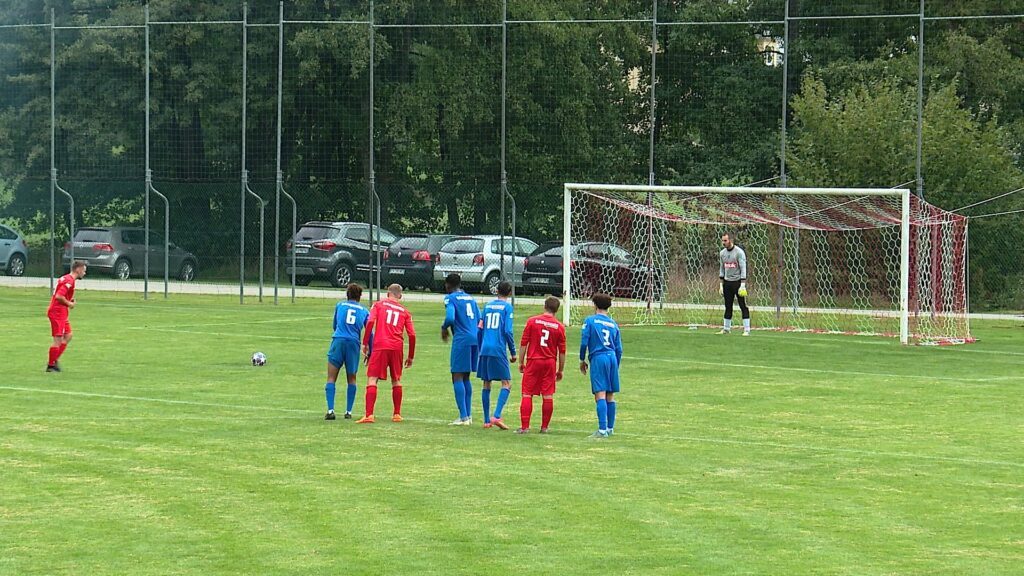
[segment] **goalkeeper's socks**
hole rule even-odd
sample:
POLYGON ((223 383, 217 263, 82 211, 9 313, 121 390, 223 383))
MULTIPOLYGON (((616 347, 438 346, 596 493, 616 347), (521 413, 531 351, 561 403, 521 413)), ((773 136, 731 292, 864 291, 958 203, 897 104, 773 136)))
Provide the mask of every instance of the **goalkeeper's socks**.
POLYGON ((724 330, 729 331, 731 330, 732 324, 732 320, 730 319, 725 319, 724 322, 724 330))
POLYGON ((483 417, 484 423, 489 423, 491 419, 490 414, 490 398, 491 390, 488 388, 484 388, 481 393, 483 413, 483 417))
POLYGON ((453 382, 453 387, 455 399, 460 419, 466 418, 465 409, 465 390, 463 381, 458 380, 453 382))
POLYGON ((744 331, 749 332, 751 328, 751 323, 749 318, 745 318, 747 319, 743 319, 743 323, 744 331))
POLYGON ((607 429, 612 430, 615 425, 616 411, 616 407, 617 403, 614 401, 607 401, 607 429))
POLYGON ((603 431, 607 430, 608 426, 608 404, 605 398, 597 399, 596 405, 596 409, 599 427, 598 430, 603 431))
POLYGON ((473 391, 471 380, 468 378, 463 381, 464 389, 464 399, 465 413, 464 418, 467 419, 471 418, 472 397, 473 391))
POLYGON ((503 387, 499 393, 497 402, 493 417, 496 419, 501 419, 504 407, 508 399, 510 394, 510 390, 503 387))
POLYGON ((325 386, 325 391, 327 406, 329 412, 333 412, 334 410, 336 387, 334 382, 327 382, 325 386))
POLYGON ((356 399, 357 385, 355 384, 348 384, 346 392, 346 412, 351 413, 354 407, 355 397, 356 399))

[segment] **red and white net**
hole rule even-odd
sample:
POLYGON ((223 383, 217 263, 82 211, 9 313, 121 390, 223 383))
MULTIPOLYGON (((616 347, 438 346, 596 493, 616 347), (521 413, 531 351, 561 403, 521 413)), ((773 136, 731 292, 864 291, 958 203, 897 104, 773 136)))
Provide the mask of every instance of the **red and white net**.
MULTIPOLYGON (((570 191, 571 274, 573 322, 589 312, 589 297, 596 292, 610 293, 618 300, 613 313, 620 322, 635 324, 675 324, 696 327, 722 325, 723 305, 719 290, 719 256, 722 233, 731 232, 747 255, 748 299, 754 328, 848 334, 900 336, 901 241, 902 197, 848 193, 813 194, 747 190, 690 192, 574 189, 570 191)), ((966 261, 968 220, 911 196, 909 270, 909 335, 919 343, 957 343, 971 341, 968 320, 966 261)))

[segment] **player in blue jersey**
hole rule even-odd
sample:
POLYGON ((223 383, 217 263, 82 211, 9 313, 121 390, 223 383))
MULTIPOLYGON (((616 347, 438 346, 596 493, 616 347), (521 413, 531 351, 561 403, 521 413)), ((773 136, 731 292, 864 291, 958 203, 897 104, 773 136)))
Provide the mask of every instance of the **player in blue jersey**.
POLYGON ((325 420, 335 420, 334 405, 336 388, 335 383, 342 367, 346 370, 347 382, 346 407, 345 418, 350 420, 357 389, 355 382, 359 367, 361 348, 361 334, 370 312, 359 303, 363 290, 358 284, 349 284, 346 291, 347 301, 337 303, 334 314, 333 325, 334 333, 328 353, 328 379, 325 389, 328 411, 325 420))
POLYGON ((591 436, 595 438, 606 438, 613 433, 616 415, 616 402, 614 396, 620 390, 619 367, 622 356, 621 334, 618 325, 608 314, 613 299, 607 294, 596 294, 591 298, 596 312, 583 322, 580 352, 580 370, 585 376, 588 372, 587 354, 590 361, 589 369, 592 392, 595 398, 598 423, 598 430, 591 436))
POLYGON ((448 275, 444 283, 448 293, 444 300, 446 312, 441 331, 442 340, 447 343, 450 337, 449 328, 453 332, 450 360, 450 367, 455 398, 460 417, 450 425, 471 425, 471 410, 472 386, 469 375, 476 370, 479 353, 479 309, 476 300, 461 289, 461 277, 454 273, 448 275))
POLYGON ((485 306, 481 320, 482 324, 479 363, 477 375, 483 381, 482 400, 484 419, 484 428, 496 427, 506 431, 509 427, 502 421, 502 412, 510 394, 511 382, 511 374, 510 363, 516 362, 517 357, 513 327, 513 305, 508 301, 512 293, 512 286, 508 281, 503 281, 497 286, 498 298, 485 306), (492 381, 501 381, 501 387, 493 419, 490 415, 490 401, 491 385, 492 381))

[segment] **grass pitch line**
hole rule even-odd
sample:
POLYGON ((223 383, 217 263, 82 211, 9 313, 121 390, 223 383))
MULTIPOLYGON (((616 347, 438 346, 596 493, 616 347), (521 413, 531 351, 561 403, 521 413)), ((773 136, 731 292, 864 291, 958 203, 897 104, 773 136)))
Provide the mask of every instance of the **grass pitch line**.
MULTIPOLYGON (((917 453, 877 451, 837 447, 829 447, 771 442, 694 436, 647 434, 618 433, 615 435, 628 438, 697 443, 733 445, 816 452, 922 460, 972 465, 980 465, 1024 468, 1024 463, 1016 462, 926 455, 917 453)), ((20 387, 0 386, 0 390, 35 393, 41 393, 123 400, 232 409, 246 411, 258 410, 306 415, 312 420, 315 415, 319 420, 320 412, 316 411, 252 405, 248 406, 144 397, 20 387)), ((446 424, 449 420, 429 418, 406 417, 406 421, 440 425, 446 424)), ((586 430, 563 428, 556 428, 556 433, 561 432, 583 435, 591 433, 591 429, 586 430)), ((296 417, 281 418, 291 419, 296 417)))

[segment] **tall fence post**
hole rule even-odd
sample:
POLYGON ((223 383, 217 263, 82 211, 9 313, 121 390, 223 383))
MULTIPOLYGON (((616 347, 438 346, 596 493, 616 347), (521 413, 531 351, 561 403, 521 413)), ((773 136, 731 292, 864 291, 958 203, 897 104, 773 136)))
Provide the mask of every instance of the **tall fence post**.
MULTIPOLYGON (((145 63, 145 177, 144 203, 145 215, 144 221, 145 231, 144 278, 144 300, 148 300, 149 292, 149 263, 150 241, 150 193, 152 178, 150 159, 150 36, 149 7, 148 2, 144 7, 145 29, 144 33, 145 43, 144 47, 145 55, 144 59, 145 63)), ((165 281, 165 299, 167 297, 165 281)))
MULTIPOLYGON (((502 0, 502 36, 501 75, 501 112, 500 155, 500 235, 502 249, 500 255, 500 266, 501 276, 503 280, 507 278, 505 262, 506 244, 505 240, 506 220, 506 198, 508 194, 507 183, 506 148, 507 130, 507 61, 508 39, 508 0, 502 0)), ((513 282, 513 305, 514 303, 515 287, 513 282)))
MULTIPOLYGON (((281 192, 283 185, 283 177, 281 164, 282 112, 283 47, 284 21, 284 6, 282 0, 279 4, 278 42, 277 87, 276 157, 275 215, 274 252, 274 293, 273 300, 274 304, 278 305, 279 277, 280 264, 279 260, 280 250, 280 222, 281 192)), ((294 297, 294 283, 293 285, 293 299, 294 297)), ((294 241, 294 230, 292 237, 294 241)))
POLYGON ((240 197, 240 248, 239 252, 240 262, 240 273, 239 294, 240 304, 244 304, 245 258, 246 212, 246 197, 248 189, 246 163, 246 125, 247 103, 247 3, 243 3, 242 42, 242 88, 241 103, 242 107, 241 122, 241 174, 240 197))
POLYGON ((51 8, 50 13, 50 172, 51 176, 50 187, 50 247, 49 251, 50 267, 50 292, 54 292, 54 279, 56 270, 55 255, 55 199, 56 177, 55 142, 55 32, 55 10, 51 8))
POLYGON ((917 106, 917 133, 916 164, 917 196, 924 198, 923 159, 923 121, 924 87, 925 21, 925 0, 920 0, 919 36, 918 41, 918 83, 917 106))
MULTIPOLYGON (((368 242, 370 246, 367 283, 371 301, 377 301, 380 297, 379 286, 375 286, 373 273, 376 247, 374 229, 374 216, 379 217, 379 199, 375 186, 375 153, 374 149, 375 141, 374 133, 375 111, 375 89, 375 25, 374 0, 370 0, 369 5, 369 106, 369 127, 368 140, 369 146, 368 169, 368 211, 367 216, 370 223, 370 231, 368 242)), ((377 222, 378 230, 377 238, 379 239, 379 222, 377 222)))
MULTIPOLYGON (((787 168, 787 159, 789 72, 789 58, 792 48, 790 44, 790 0, 785 0, 784 11, 784 22, 782 63, 783 67, 782 76, 782 105, 780 135, 780 182, 782 187, 786 187, 788 183, 787 168)), ((776 323, 781 322, 781 313, 785 288, 785 229, 779 226, 777 247, 778 279, 776 287, 775 302, 776 323)))

